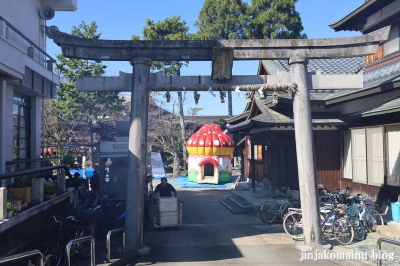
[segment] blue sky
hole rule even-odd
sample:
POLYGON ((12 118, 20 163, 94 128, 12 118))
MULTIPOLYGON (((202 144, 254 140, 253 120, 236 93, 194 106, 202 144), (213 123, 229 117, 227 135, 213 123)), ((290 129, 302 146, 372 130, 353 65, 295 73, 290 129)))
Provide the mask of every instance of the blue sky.
MULTIPOLYGON (((146 19, 150 18, 156 22, 172 16, 180 16, 190 28, 190 33, 198 31, 193 25, 203 5, 204 0, 172 0, 168 1, 162 0, 141 1, 123 0, 78 0, 78 10, 74 12, 56 12, 55 18, 46 22, 48 26, 54 25, 64 32, 70 33, 73 26, 78 26, 81 22, 90 23, 95 20, 102 39, 129 40, 133 34, 141 36, 146 19)), ((333 1, 321 0, 299 0, 296 4, 296 9, 300 14, 304 29, 309 39, 322 38, 334 38, 358 36, 360 32, 334 32, 328 25, 342 18, 364 3, 364 0, 337 0, 333 1)), ((228 115, 228 102, 220 103, 218 95, 214 98, 209 92, 201 92, 199 104, 195 105, 193 98, 193 92, 187 92, 185 106, 185 114, 190 107, 204 108, 198 115, 228 115)), ((181 69, 181 75, 211 75, 211 62, 190 62, 189 66, 181 69)), ((258 66, 258 61, 234 61, 233 75, 256 75, 258 66)), ((119 71, 131 73, 132 67, 126 62, 110 62, 106 61, 102 63, 107 65, 106 76, 117 76, 119 71)), ((243 111, 247 101, 233 92, 233 114, 237 115, 243 111)), ((47 43, 47 50, 50 55, 54 56, 61 53, 61 49, 48 38, 47 43)), ((171 110, 173 106, 162 104, 165 108, 171 110)))

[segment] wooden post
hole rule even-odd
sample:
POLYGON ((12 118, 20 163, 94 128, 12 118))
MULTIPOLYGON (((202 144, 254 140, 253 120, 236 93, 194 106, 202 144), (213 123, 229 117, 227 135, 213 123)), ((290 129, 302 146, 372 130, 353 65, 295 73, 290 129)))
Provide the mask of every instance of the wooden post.
POLYGON ((250 143, 251 147, 251 155, 250 153, 251 158, 250 162, 251 166, 251 173, 252 183, 252 187, 251 191, 254 192, 256 191, 255 186, 255 178, 256 180, 255 174, 254 153, 254 146, 252 138, 250 143))
POLYGON ((126 250, 137 250, 143 248, 143 221, 144 199, 144 181, 146 173, 147 133, 148 108, 149 102, 149 92, 147 88, 148 79, 150 71, 151 60, 147 58, 135 58, 131 61, 133 68, 133 73, 131 99, 131 108, 128 153, 128 173, 126 181, 126 216, 125 220, 126 250))
POLYGON ((313 133, 309 90, 307 72, 308 57, 290 57, 289 63, 293 81, 297 83, 297 90, 293 95, 293 106, 295 133, 297 160, 301 203, 303 215, 303 222, 304 244, 307 246, 322 246, 322 238, 319 219, 319 211, 317 191, 317 182, 314 149, 313 133))

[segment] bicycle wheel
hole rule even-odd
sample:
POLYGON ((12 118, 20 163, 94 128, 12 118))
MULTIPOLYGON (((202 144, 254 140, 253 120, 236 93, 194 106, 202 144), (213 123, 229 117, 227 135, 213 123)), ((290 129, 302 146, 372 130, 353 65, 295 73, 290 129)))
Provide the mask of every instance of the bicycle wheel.
MULTIPOLYGON (((80 256, 84 258, 86 258, 90 256, 91 254, 91 243, 88 241, 82 243, 76 244, 74 245, 77 245, 76 249, 76 253, 79 253, 80 256)), ((87 236, 91 236, 94 238, 95 236, 95 231, 89 228, 84 228, 78 236, 77 238, 81 238, 87 236)))
POLYGON ((348 218, 352 224, 354 229, 354 238, 359 241, 364 240, 366 236, 365 228, 362 222, 357 218, 353 216, 348 217, 348 218))
POLYGON ((284 218, 288 212, 288 208, 292 208, 293 206, 293 204, 289 202, 285 203, 284 203, 280 206, 279 211, 280 214, 282 219, 284 219, 284 218))
POLYGON ((302 214, 297 212, 289 212, 285 217, 283 222, 283 226, 286 233, 293 238, 297 240, 303 238, 303 231, 302 218, 302 214))
POLYGON ((354 236, 354 229, 350 221, 345 217, 336 217, 333 224, 333 233, 335 238, 340 244, 347 245, 351 243, 352 243, 354 236))
POLYGON ((44 261, 43 265, 46 266, 59 266, 61 263, 63 255, 63 251, 64 249, 60 244, 60 242, 56 241, 48 241, 41 244, 40 252, 41 251, 42 252, 44 261))
POLYGON ((369 211, 371 215, 375 220, 377 225, 384 225, 384 221, 382 215, 377 211, 375 210, 371 210, 369 211))
POLYGON ((375 210, 367 210, 366 213, 364 220, 365 218, 365 226, 369 232, 376 232, 377 226, 378 225, 383 225, 384 223, 382 216, 375 210))
POLYGON ((260 215, 262 220, 267 223, 272 223, 275 219, 276 217, 275 210, 273 210, 274 204, 273 202, 268 201, 264 201, 260 208, 260 215))

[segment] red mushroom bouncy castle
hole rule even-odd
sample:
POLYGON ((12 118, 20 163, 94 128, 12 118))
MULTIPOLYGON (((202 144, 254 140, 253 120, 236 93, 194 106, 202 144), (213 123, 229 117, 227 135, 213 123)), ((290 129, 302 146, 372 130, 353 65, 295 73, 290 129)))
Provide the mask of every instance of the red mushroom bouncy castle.
POLYGON ((223 132, 219 126, 215 124, 205 124, 194 134, 187 141, 186 146, 189 154, 188 161, 188 179, 190 182, 203 183, 209 183, 214 184, 231 182, 232 178, 231 157, 234 150, 234 143, 231 137, 223 132))

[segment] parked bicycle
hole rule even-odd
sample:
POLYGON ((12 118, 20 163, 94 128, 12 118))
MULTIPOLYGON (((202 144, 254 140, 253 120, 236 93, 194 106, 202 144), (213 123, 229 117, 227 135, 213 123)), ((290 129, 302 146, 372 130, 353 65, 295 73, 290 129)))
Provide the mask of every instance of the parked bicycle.
MULTIPOLYGON (((323 236, 329 239, 333 236, 340 244, 347 245, 353 242, 354 235, 354 230, 353 226, 349 220, 344 216, 346 211, 337 208, 333 205, 326 205, 321 208, 321 227, 323 236)), ((285 217, 283 222, 283 226, 286 233, 295 239, 301 239, 304 237, 303 232, 303 224, 302 213, 301 209, 295 208, 289 208, 289 213, 285 217)))
POLYGON ((366 195, 361 194, 357 194, 356 196, 350 197, 349 201, 349 205, 347 208, 350 216, 357 217, 361 221, 365 228, 369 232, 376 232, 377 225, 384 225, 384 220, 380 213, 373 208, 377 205, 372 200, 368 199, 366 195))
POLYGON ((283 219, 288 212, 288 208, 300 208, 300 203, 299 192, 295 190, 289 190, 289 188, 282 188, 281 191, 287 194, 286 195, 282 194, 276 195, 271 197, 270 199, 266 199, 262 204, 260 208, 260 216, 263 221, 267 223, 271 223, 278 218, 283 219), (282 202, 277 201, 284 201, 282 202))
MULTIPOLYGON (((95 237, 95 232, 94 227, 96 223, 86 224, 82 223, 79 217, 75 216, 69 216, 63 221, 58 220, 54 215, 52 218, 54 223, 48 226, 53 229, 53 234, 50 239, 45 241, 41 244, 40 249, 43 255, 44 265, 49 266, 57 266, 61 265, 64 255, 66 246, 70 240, 75 239, 81 238, 86 236, 90 236, 95 237)), ((70 251, 71 256, 78 254, 83 258, 88 258, 91 254, 91 250, 90 243, 86 242, 87 243, 81 243, 73 244, 70 251)), ((29 262, 29 265, 36 265, 29 262)))

